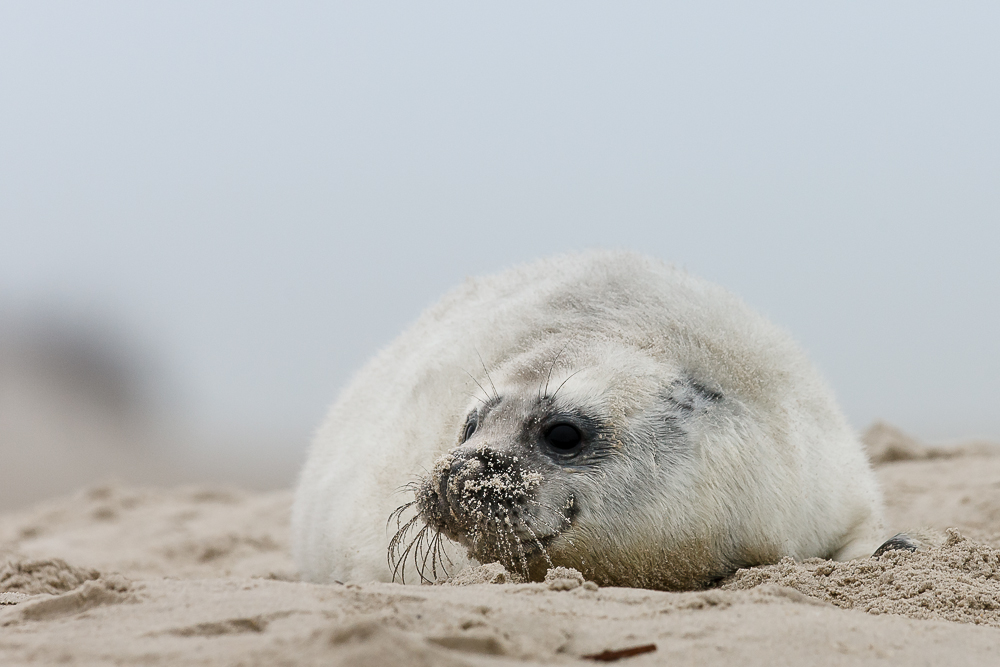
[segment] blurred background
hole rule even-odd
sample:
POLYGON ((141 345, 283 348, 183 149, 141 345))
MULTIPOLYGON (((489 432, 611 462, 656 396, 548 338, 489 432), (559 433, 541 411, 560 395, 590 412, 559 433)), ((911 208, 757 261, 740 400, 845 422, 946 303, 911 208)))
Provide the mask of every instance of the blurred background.
POLYGON ((135 482, 217 481, 267 489, 292 483, 316 424, 354 371, 447 289, 465 278, 550 254, 592 247, 633 248, 675 263, 729 288, 795 335, 829 378, 855 428, 882 418, 925 440, 1000 439, 1000 8, 996 2, 682 3, 642 2, 175 2, 0 2, 0 507, 15 507, 109 477, 135 482))

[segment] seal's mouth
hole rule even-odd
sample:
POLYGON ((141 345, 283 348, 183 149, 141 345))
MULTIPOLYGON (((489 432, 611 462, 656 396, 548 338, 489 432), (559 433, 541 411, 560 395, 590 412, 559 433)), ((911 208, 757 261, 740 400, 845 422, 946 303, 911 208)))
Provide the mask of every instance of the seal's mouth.
POLYGON ((401 564, 412 550, 421 578, 426 578, 419 565, 429 561, 433 569, 438 554, 427 555, 427 549, 440 549, 440 538, 445 537, 465 547, 470 557, 482 563, 500 562, 510 571, 519 572, 531 580, 532 573, 553 566, 549 553, 549 546, 572 525, 573 503, 572 497, 560 507, 551 507, 540 498, 540 491, 544 481, 543 473, 528 467, 517 457, 483 447, 458 449, 439 460, 429 476, 414 487, 416 500, 402 509, 415 506, 418 514, 405 525, 398 521, 399 529, 391 544, 397 554, 389 554, 394 573, 401 572, 401 564), (405 534, 418 519, 425 524, 412 540, 407 541, 405 534))

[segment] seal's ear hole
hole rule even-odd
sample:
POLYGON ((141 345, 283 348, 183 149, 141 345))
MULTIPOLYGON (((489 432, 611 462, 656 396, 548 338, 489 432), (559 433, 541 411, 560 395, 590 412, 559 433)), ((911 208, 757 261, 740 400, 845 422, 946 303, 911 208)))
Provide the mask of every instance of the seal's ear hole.
POLYGON ((477 414, 474 412, 469 415, 467 420, 461 441, 463 443, 469 439, 473 435, 477 428, 478 424, 478 419, 477 414))
POLYGON ((683 413, 688 414, 704 412, 722 400, 723 396, 720 391, 690 377, 685 377, 672 383, 666 397, 669 403, 676 407, 683 413))
POLYGON ((573 425, 566 423, 559 423, 549 428, 544 435, 545 440, 548 445, 561 452, 567 453, 577 449, 582 445, 582 433, 573 425))

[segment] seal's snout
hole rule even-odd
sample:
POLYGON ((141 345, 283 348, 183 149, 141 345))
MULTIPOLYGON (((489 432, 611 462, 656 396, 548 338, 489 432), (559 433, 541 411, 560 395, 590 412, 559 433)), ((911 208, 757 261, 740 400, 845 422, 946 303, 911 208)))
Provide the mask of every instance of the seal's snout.
POLYGON ((448 519, 460 523, 464 523, 469 490, 474 484, 473 480, 482 473, 485 466, 479 454, 460 451, 443 458, 436 467, 427 483, 435 489, 433 497, 427 499, 436 503, 434 517, 442 522, 438 524, 438 528, 445 528, 448 519))
POLYGON ((456 481, 470 478, 481 473, 485 466, 483 453, 479 452, 459 451, 450 457, 450 464, 448 467, 447 474, 443 476, 456 481))
POLYGON ((444 456, 436 462, 432 471, 420 484, 417 494, 417 502, 419 511, 426 523, 443 532, 453 539, 457 538, 450 526, 460 519, 461 512, 456 512, 456 504, 460 486, 465 487, 461 480, 471 472, 469 456, 456 452, 444 456))
POLYGON ((534 491, 541 481, 541 474, 525 469, 518 457, 486 447, 459 447, 438 461, 430 475, 424 480, 417 495, 418 506, 425 521, 453 539, 467 544, 478 536, 495 531, 498 518, 510 525, 511 519, 521 514, 515 509, 530 502, 534 491))
POLYGON ((429 474, 417 485, 415 502, 403 506, 397 513, 415 505, 418 513, 397 531, 390 545, 390 562, 395 574, 412 551, 419 567, 428 566, 432 573, 443 557, 440 538, 445 537, 465 547, 469 557, 482 563, 501 561, 511 572, 516 570, 529 579, 540 579, 553 563, 546 547, 572 522, 567 514, 573 503, 558 504, 565 512, 555 509, 541 497, 546 476, 532 464, 532 457, 520 456, 480 441, 459 446, 438 460, 429 474), (418 520, 425 524, 412 540, 406 542, 406 533, 418 520))

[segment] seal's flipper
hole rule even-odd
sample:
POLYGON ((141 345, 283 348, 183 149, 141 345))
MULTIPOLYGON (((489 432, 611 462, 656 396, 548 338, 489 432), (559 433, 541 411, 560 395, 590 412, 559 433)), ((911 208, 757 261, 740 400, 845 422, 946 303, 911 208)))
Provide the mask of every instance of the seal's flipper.
POLYGON ((873 558, 881 556, 888 551, 901 550, 906 550, 914 553, 918 548, 918 544, 914 541, 906 533, 899 533, 894 536, 881 545, 872 555, 873 558))

